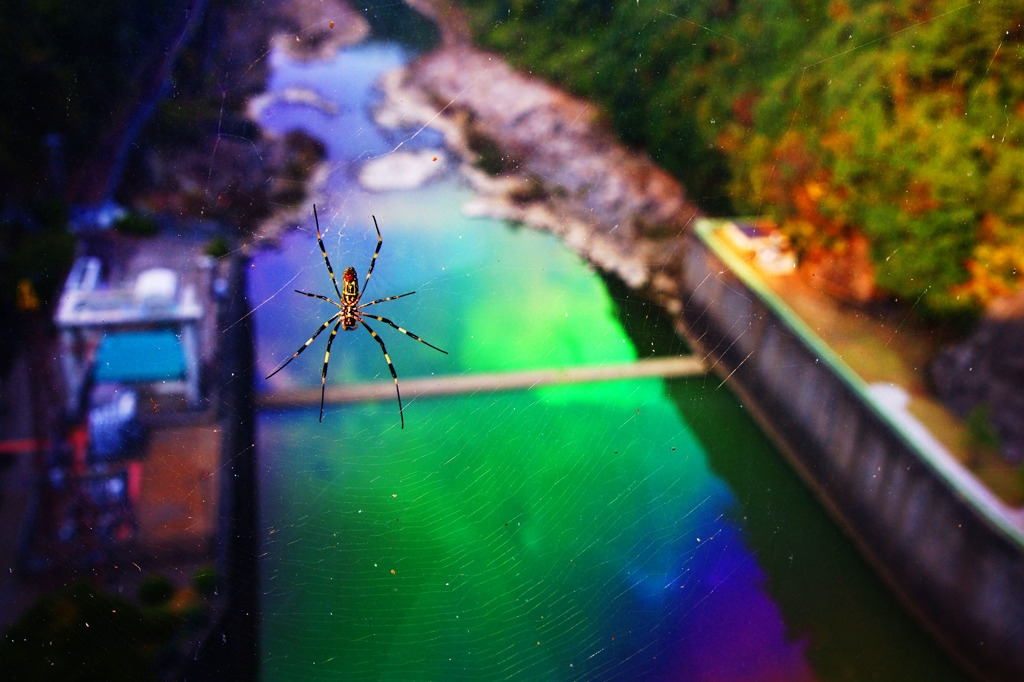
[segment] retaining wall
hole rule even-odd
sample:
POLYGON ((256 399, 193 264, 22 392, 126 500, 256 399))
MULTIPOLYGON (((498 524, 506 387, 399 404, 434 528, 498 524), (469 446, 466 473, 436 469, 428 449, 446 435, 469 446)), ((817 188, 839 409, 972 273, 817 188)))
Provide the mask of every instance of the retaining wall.
POLYGON ((715 359, 733 387, 744 397, 789 458, 886 579, 931 629, 977 672, 991 679, 1024 680, 1024 533, 1005 507, 944 451, 878 406, 862 381, 737 258, 714 237, 717 223, 702 220, 693 233, 685 255, 683 324, 698 349, 715 359))
POLYGON ((191 681, 226 680, 245 682, 259 680, 260 644, 258 477, 256 464, 254 385, 255 351, 250 308, 246 296, 247 288, 248 258, 236 254, 231 259, 227 281, 227 294, 218 307, 219 352, 216 359, 219 419, 223 429, 220 467, 217 474, 220 488, 217 541, 218 551, 217 567, 221 610, 181 678, 191 681))

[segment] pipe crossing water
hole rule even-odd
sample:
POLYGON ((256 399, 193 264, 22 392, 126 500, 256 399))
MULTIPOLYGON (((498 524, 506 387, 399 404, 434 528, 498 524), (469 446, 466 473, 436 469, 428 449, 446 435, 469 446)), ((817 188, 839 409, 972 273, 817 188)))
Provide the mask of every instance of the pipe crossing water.
MULTIPOLYGON (((706 373, 707 367, 701 359, 693 356, 681 356, 640 360, 633 362, 603 365, 497 373, 488 373, 405 379, 400 379, 402 395, 407 398, 485 392, 522 390, 544 385, 582 383, 638 378, 698 376, 706 373)), ((371 382, 328 387, 324 398, 325 404, 393 400, 395 395, 393 382, 371 382)), ((263 393, 258 396, 258 405, 262 408, 283 408, 319 404, 322 392, 314 387, 263 393)))

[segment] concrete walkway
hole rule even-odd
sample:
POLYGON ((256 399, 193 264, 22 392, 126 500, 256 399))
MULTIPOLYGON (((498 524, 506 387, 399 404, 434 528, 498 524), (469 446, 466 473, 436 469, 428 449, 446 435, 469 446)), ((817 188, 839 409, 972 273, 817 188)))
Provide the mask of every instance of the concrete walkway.
MULTIPOLYGON (((473 374, 427 378, 400 379, 401 391, 406 398, 484 392, 522 390, 544 385, 591 382, 638 378, 694 376, 705 374, 707 368, 699 358, 688 356, 647 359, 634 362, 608 365, 519 371, 519 372, 473 374)), ((325 403, 337 403, 390 400, 395 398, 393 381, 367 383, 329 386, 325 394, 325 403)), ((258 406, 262 408, 280 408, 319 404, 321 390, 315 387, 286 391, 276 391, 258 396, 258 406)))

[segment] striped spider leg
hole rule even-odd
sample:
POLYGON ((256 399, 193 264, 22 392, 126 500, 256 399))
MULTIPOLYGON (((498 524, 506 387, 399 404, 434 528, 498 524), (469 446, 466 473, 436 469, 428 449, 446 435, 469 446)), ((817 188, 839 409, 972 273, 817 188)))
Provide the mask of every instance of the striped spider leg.
POLYGON ((375 216, 373 218, 378 237, 378 242, 370 263, 362 291, 359 288, 355 269, 350 266, 345 269, 340 290, 322 240, 315 204, 314 211, 318 243, 337 295, 337 301, 322 295, 296 290, 300 294, 325 301, 337 307, 339 311, 326 320, 306 342, 291 356, 265 378, 270 379, 299 355, 333 322, 334 326, 328 339, 322 373, 321 405, 319 418, 322 423, 325 396, 326 378, 331 346, 339 329, 356 330, 361 324, 380 346, 395 384, 400 416, 401 427, 404 428, 404 417, 397 375, 383 340, 377 334, 362 318, 366 317, 383 322, 409 337, 443 353, 447 352, 429 343, 386 318, 362 312, 363 308, 411 295, 414 291, 379 299, 360 305, 360 300, 372 273, 382 244, 382 238, 375 216))

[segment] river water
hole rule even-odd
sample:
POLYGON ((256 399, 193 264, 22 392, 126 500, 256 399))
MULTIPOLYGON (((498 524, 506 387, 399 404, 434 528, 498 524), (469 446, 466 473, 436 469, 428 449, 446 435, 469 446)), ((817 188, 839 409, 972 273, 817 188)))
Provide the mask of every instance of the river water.
MULTIPOLYGON (((328 406, 320 424, 317 407, 260 412, 258 423, 261 508, 262 677, 267 680, 486 679, 885 680, 961 678, 946 657, 897 606, 717 377, 674 380, 633 380, 405 400, 405 429, 400 429, 397 401, 328 406)), ((686 353, 663 320, 613 282, 607 282, 551 236, 492 220, 463 218, 459 208, 473 197, 432 131, 383 131, 368 114, 381 97, 373 87, 380 74, 411 59, 396 43, 370 42, 343 51, 330 61, 303 64, 273 52, 269 92, 289 96, 263 110, 260 123, 271 132, 301 128, 325 141, 331 173, 316 206, 335 273, 352 264, 363 277, 376 243, 371 214, 376 216, 385 240, 366 296, 418 293, 370 309, 451 353, 445 356, 374 320, 401 379, 629 361, 641 356, 686 353), (356 181, 362 165, 397 148, 436 154, 437 176, 419 189, 373 192, 356 181), (295 94, 314 92, 331 107, 295 94)), ((292 293, 293 288, 334 295, 316 240, 311 209, 307 221, 253 259, 249 293, 255 316, 261 377, 291 355, 331 313, 331 305, 292 293)), ((340 332, 332 348, 328 382, 392 381, 381 350, 367 332, 340 332)), ((259 390, 319 386, 327 334, 259 390)))

